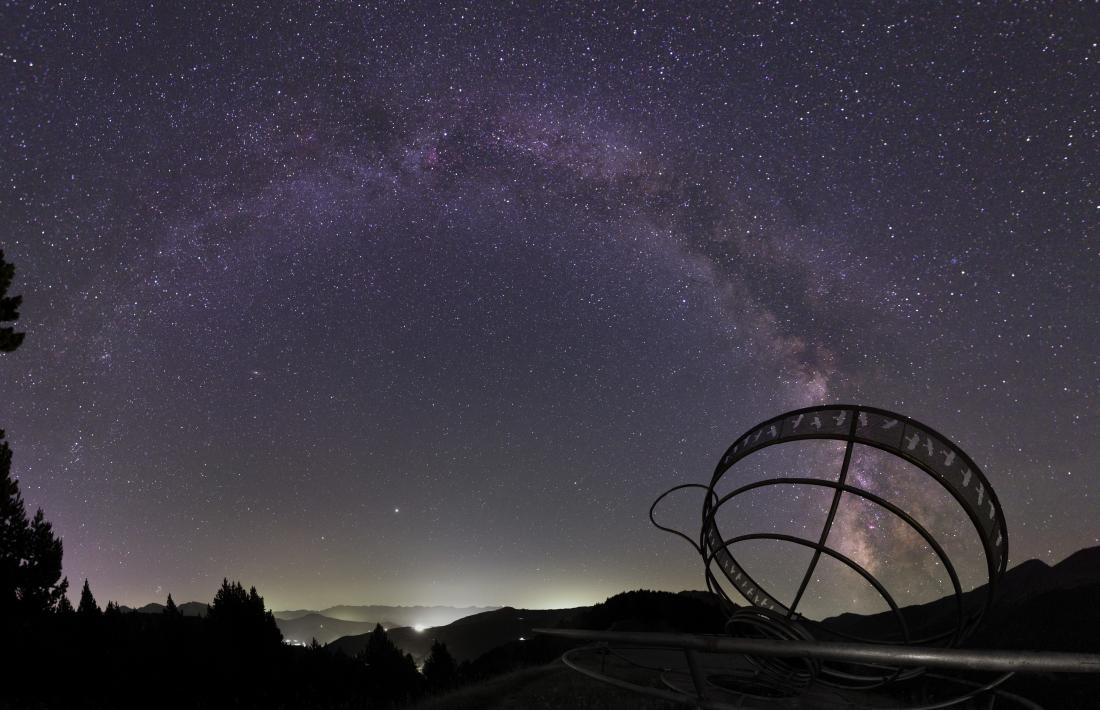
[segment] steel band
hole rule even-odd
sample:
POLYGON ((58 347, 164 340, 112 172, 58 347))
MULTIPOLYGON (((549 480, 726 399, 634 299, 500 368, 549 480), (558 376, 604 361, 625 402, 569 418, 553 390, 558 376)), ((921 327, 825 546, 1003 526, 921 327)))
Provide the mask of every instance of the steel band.
POLYGON ((715 563, 733 587, 754 605, 782 612, 787 609, 749 576, 724 544, 715 517, 716 486, 728 470, 744 457, 767 446, 802 440, 829 440, 850 441, 886 451, 918 467, 945 488, 966 512, 980 538, 986 557, 991 597, 994 584, 1006 568, 1008 556, 1008 533, 1001 506, 988 480, 975 463, 961 449, 930 427, 907 417, 876 408, 851 405, 832 405, 806 408, 786 413, 768 420, 748 430, 727 449, 713 475, 704 504, 700 542, 710 583, 711 565, 715 563))

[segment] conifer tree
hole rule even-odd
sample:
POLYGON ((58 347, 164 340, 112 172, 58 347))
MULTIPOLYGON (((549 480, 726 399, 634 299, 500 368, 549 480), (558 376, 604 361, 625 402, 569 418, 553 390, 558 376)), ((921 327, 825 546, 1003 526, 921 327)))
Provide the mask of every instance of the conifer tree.
MULTIPOLYGON (((13 265, 5 261, 3 251, 0 249, 0 324, 6 321, 14 321, 18 319, 19 315, 18 309, 22 300, 22 296, 6 296, 7 292, 11 285, 15 270, 13 265)), ((24 338, 24 333, 15 333, 13 326, 0 327, 0 352, 12 352, 20 346, 24 338)))
POLYGON ((181 615, 171 595, 169 593, 165 607, 163 610, 163 614, 170 617, 177 617, 181 615))
POLYGON ((369 636, 365 647, 357 658, 366 665, 371 694, 378 700, 385 701, 404 700, 418 694, 422 679, 410 654, 403 654, 389 638, 381 624, 377 624, 369 636))
MULTIPOLYGON (((61 598, 57 607, 57 613, 64 616, 74 615, 75 611, 66 593, 61 598)), ((68 587, 67 578, 63 581, 68 587)))
POLYGON ((429 687, 434 691, 444 690, 452 686, 456 679, 456 664, 454 658, 449 652, 445 644, 437 640, 432 643, 430 653, 423 666, 423 674, 429 687))
POLYGON ((389 639, 382 625, 378 623, 368 637, 366 646, 359 654, 359 658, 367 664, 377 663, 390 657, 397 651, 396 647, 389 639))
POLYGON ((101 612, 90 590, 89 584, 87 578, 85 580, 77 610, 78 615, 85 618, 94 618, 99 616, 101 612))
POLYGON ((62 578, 62 558, 63 554, 62 541, 53 535, 52 526, 45 518, 42 510, 38 509, 27 531, 28 540, 26 548, 22 600, 25 609, 35 612, 56 610, 61 598, 67 593, 68 583, 66 578, 62 578))
MULTIPOLYGON (((11 477, 12 453, 0 429, 0 620, 17 614, 26 617, 56 610, 67 589, 67 580, 61 580, 62 545, 60 539, 54 537, 51 524, 46 521, 40 508, 32 520, 28 519, 17 481, 11 477)), ((14 267, 4 259, 0 250, 0 323, 17 320, 21 296, 6 296, 14 274, 14 267)), ((0 327, 0 353, 12 352, 22 344, 24 335, 8 327, 0 327)))
POLYGON ((62 542, 53 535, 51 524, 45 520, 41 508, 29 522, 18 484, 10 475, 12 452, 4 438, 4 432, 0 429, 0 618, 18 614, 28 616, 55 610, 67 590, 67 580, 62 580, 62 542))
POLYGON ((239 582, 230 583, 227 579, 223 579, 223 584, 208 607, 207 618, 217 632, 239 644, 274 647, 282 643, 283 638, 272 613, 265 609, 264 601, 253 586, 247 593, 239 582))
POLYGON ((17 482, 10 477, 11 450, 3 438, 3 431, 0 429, 0 619, 14 615, 18 602, 23 552, 26 546, 26 532, 27 520, 24 506, 17 482))

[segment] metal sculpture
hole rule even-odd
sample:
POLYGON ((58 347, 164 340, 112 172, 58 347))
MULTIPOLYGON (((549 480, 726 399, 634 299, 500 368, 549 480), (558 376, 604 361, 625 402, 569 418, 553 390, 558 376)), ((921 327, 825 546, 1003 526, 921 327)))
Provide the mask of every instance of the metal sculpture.
POLYGON ((973 460, 943 435, 916 420, 881 409, 854 405, 833 405, 794 410, 760 423, 740 436, 724 453, 709 483, 677 485, 657 498, 649 512, 654 526, 687 540, 702 558, 708 589, 722 599, 728 611, 727 636, 544 630, 548 634, 598 643, 566 654, 562 659, 573 668, 604 681, 666 699, 706 708, 748 707, 745 702, 778 704, 790 707, 876 707, 896 685, 916 679, 956 684, 958 692, 925 708, 957 706, 979 696, 997 697, 1031 709, 1036 704, 997 688, 1015 672, 1100 672, 1100 656, 1041 652, 973 651, 954 648, 978 627, 994 599, 1008 560, 1008 533, 1004 515, 992 486, 973 460), (898 518, 924 541, 942 566, 951 585, 955 620, 951 627, 915 638, 891 592, 864 566, 827 544, 844 494, 861 498, 898 518), (935 536, 904 507, 855 483, 849 473, 856 445, 876 448, 914 465, 948 493, 970 520, 985 558, 984 594, 965 596, 956 566, 935 536), (897 626, 893 643, 845 633, 804 618, 797 610, 822 555, 836 560, 866 581, 885 602, 897 626), (817 539, 774 533, 751 533, 726 538, 720 529, 717 512, 749 491, 779 486, 813 486, 832 490, 831 505, 817 539), (721 496, 717 487, 743 458, 765 448, 803 440, 832 440, 845 443, 842 462, 835 478, 768 478, 745 482, 721 496), (769 540, 812 549, 810 561, 789 605, 781 602, 777 593, 754 579, 734 555, 733 546, 752 540, 769 540), (655 509, 668 495, 691 487, 705 490, 698 539, 656 521, 655 509), (605 671, 609 653, 637 667, 659 669, 663 688, 648 687, 617 678, 605 671), (640 648, 682 651, 687 668, 648 666, 627 654, 640 648), (963 669, 1000 672, 993 680, 978 683, 938 672, 963 669), (602 656, 599 673, 581 660, 589 652, 602 656), (728 592, 727 585, 750 603, 740 607, 728 592), (730 663, 731 654, 740 654, 748 663, 730 663))

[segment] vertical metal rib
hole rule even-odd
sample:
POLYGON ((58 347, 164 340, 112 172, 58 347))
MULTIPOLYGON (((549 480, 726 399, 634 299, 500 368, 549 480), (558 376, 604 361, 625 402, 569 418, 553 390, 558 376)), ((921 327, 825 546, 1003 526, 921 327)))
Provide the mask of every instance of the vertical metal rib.
MULTIPOLYGON (((834 493, 829 512, 820 536, 819 545, 824 546, 830 532, 843 492, 842 488, 845 484, 853 450, 857 418, 857 411, 848 409, 851 417, 843 462, 837 483, 839 484, 834 493)), ((795 596, 788 610, 787 618, 792 618, 803 595, 812 577, 821 555, 821 549, 815 549, 808 567, 795 596)))

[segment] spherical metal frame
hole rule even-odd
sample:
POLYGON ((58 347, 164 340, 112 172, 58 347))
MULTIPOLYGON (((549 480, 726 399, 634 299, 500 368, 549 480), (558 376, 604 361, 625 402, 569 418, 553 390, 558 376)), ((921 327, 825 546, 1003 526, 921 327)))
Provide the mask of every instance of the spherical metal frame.
MULTIPOLYGON (((732 607, 736 606, 719 579, 719 574, 751 604, 785 618, 793 624, 803 621, 796 609, 822 555, 831 557, 859 575, 878 593, 893 614, 903 643, 954 646, 973 633, 994 599, 998 582, 1008 563, 1008 533, 1001 506, 990 484, 973 460, 943 435, 916 420, 882 409, 853 405, 826 405, 790 411, 751 427, 726 450, 707 486, 688 484, 671 489, 655 501, 649 515, 656 526, 689 540, 703 558, 708 588, 732 607), (950 577, 957 621, 953 629, 921 638, 913 638, 899 606, 888 591, 864 566, 826 545, 842 495, 846 493, 865 499, 902 520, 927 543, 950 577), (987 581, 979 607, 967 609, 956 568, 936 538, 902 507, 852 483, 847 476, 855 444, 874 447, 911 463, 941 486, 957 501, 969 518, 981 542, 986 561, 987 581), (767 487, 792 485, 825 487, 834 490, 831 505, 818 540, 774 533, 757 533, 724 538, 715 517, 722 506, 749 491, 767 487), (720 497, 715 489, 740 460, 767 447, 804 440, 833 440, 845 443, 843 462, 836 480, 816 478, 772 478, 749 482, 720 497), (774 540, 812 549, 812 558, 789 608, 739 565, 730 548, 738 543, 753 540, 774 540), (665 496, 688 486, 706 489, 698 543, 680 532, 656 523, 652 512, 665 496)), ((827 666, 822 669, 820 681, 846 687, 870 687, 911 675, 894 668, 867 669, 862 674, 827 666)), ((832 636, 874 644, 882 639, 863 638, 821 628, 832 636)))

